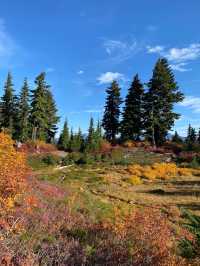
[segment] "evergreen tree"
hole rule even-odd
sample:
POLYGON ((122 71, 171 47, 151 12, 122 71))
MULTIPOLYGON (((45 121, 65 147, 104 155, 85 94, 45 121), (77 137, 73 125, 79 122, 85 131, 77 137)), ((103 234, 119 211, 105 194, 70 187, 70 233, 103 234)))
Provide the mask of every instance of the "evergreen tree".
POLYGON ((143 109, 144 91, 143 86, 139 79, 138 75, 137 74, 134 78, 125 100, 125 105, 122 116, 121 129, 121 136, 122 140, 139 140, 143 129, 143 109))
POLYGON ((95 149, 98 151, 100 149, 103 138, 102 137, 102 130, 100 121, 98 120, 96 128, 94 133, 95 145, 95 149))
POLYGON ((182 139, 177 132, 176 130, 175 133, 173 137, 172 138, 172 142, 178 143, 182 143, 183 142, 182 139))
POLYGON ((166 59, 163 58, 158 60, 153 71, 153 75, 151 79, 148 84, 149 90, 145 96, 145 121, 146 133, 148 140, 152 141, 153 145, 159 145, 163 143, 166 139, 167 134, 174 124, 175 120, 179 118, 179 114, 175 113, 173 110, 174 104, 183 100, 183 94, 179 90, 178 86, 176 82, 173 74, 170 68, 166 59))
POLYGON ((115 143, 116 139, 116 135, 119 133, 119 129, 120 121, 119 123, 120 111, 120 106, 122 102, 120 95, 120 89, 117 82, 115 81, 113 81, 110 87, 106 90, 107 96, 106 101, 104 114, 102 122, 102 125, 105 131, 105 136, 107 140, 113 142, 111 143, 115 143))
POLYGON ((63 150, 67 150, 69 147, 69 139, 70 141, 69 130, 67 120, 66 120, 64 124, 63 129, 60 135, 58 142, 58 148, 63 150))
POLYGON ((46 84, 45 77, 45 73, 43 72, 35 79, 36 88, 32 93, 31 111, 30 120, 32 127, 32 139, 38 139, 46 141, 51 142, 57 130, 56 125, 59 119, 55 112, 57 112, 54 100, 51 92, 49 88, 49 85, 46 84))
POLYGON ((84 140, 83 135, 80 127, 78 131, 78 132, 75 137, 75 141, 76 145, 74 146, 76 146, 76 150, 82 152, 84 148, 84 140))
POLYGON ((102 129, 100 120, 98 120, 96 129, 96 133, 99 138, 102 138, 102 129))
POLYGON ((5 128, 8 129, 10 134, 13 135, 14 133, 14 124, 16 112, 16 97, 14 96, 14 92, 12 80, 12 76, 10 72, 9 71, 7 78, 4 88, 4 93, 2 97, 1 108, 1 128, 5 128))
POLYGON ((195 128, 193 128, 189 123, 188 130, 186 139, 186 143, 189 144, 194 144, 196 142, 197 138, 197 136, 195 128))
POLYGON ((46 92, 46 100, 47 102, 46 111, 48 115, 48 121, 46 130, 47 138, 47 142, 51 143, 52 142, 53 142, 57 129, 57 124, 59 120, 59 117, 57 115, 57 111, 56 104, 53 98, 53 96, 49 88, 49 86, 46 92))
POLYGON ((200 130, 199 128, 197 139, 197 140, 200 145, 200 130))
POLYGON ((29 113, 30 109, 29 102, 29 89, 27 79, 25 79, 24 82, 23 86, 20 93, 18 107, 18 124, 17 128, 18 134, 18 139, 24 142, 25 141, 29 138, 29 130, 30 132, 29 123, 29 113))
POLYGON ((89 151, 94 151, 95 149, 96 142, 95 135, 94 120, 95 119, 91 118, 90 121, 89 125, 88 134, 86 141, 86 150, 89 151))

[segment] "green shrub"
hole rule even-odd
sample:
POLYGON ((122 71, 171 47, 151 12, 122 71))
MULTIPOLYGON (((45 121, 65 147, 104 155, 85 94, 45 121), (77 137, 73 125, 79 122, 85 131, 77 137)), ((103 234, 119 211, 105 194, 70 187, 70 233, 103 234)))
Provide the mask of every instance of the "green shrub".
POLYGON ((194 238, 193 240, 192 240, 185 238, 180 242, 181 255, 187 258, 192 258, 196 256, 194 255, 200 254, 200 216, 195 215, 188 211, 184 211, 183 216, 184 214, 184 218, 188 221, 184 224, 184 227, 190 231, 193 234, 194 238))
POLYGON ((93 164, 95 161, 95 157, 91 154, 87 153, 83 153, 81 157, 76 163, 80 165, 85 164, 93 164))
POLYGON ((48 154, 46 156, 45 154, 42 158, 42 162, 46 165, 48 166, 53 165, 51 166, 56 165, 60 162, 60 157, 56 156, 57 155, 48 154))

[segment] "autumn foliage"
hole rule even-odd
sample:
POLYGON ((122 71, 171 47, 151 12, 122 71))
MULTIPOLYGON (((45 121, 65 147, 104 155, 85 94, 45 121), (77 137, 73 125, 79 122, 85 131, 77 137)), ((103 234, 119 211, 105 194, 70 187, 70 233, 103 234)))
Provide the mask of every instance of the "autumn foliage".
POLYGON ((11 138, 7 135, 3 133, 0 133, 0 196, 4 198, 13 197, 22 192, 23 189, 25 184, 25 178, 27 175, 28 169, 26 165, 26 161, 25 154, 16 151, 13 145, 14 144, 11 138))
POLYGON ((128 167, 128 172, 134 176, 134 177, 137 176, 141 178, 150 179, 148 180, 161 179, 167 179, 172 178, 178 176, 186 176, 191 175, 193 174, 193 170, 186 168, 180 168, 175 165, 177 164, 171 163, 155 163, 152 165, 143 166, 138 164, 132 165, 128 167))

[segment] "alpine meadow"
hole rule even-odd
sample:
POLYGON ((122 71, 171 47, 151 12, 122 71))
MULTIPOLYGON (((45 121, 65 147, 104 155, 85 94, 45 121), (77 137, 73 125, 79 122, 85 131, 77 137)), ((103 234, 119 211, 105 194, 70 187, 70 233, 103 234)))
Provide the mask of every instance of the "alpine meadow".
POLYGON ((5 266, 187 266, 200 266, 200 119, 199 70, 200 66, 199 17, 200 3, 196 1, 176 0, 172 5, 166 1, 96 0, 76 1, 30 1, 20 0, 16 3, 2 1, 0 14, 0 265, 5 266))

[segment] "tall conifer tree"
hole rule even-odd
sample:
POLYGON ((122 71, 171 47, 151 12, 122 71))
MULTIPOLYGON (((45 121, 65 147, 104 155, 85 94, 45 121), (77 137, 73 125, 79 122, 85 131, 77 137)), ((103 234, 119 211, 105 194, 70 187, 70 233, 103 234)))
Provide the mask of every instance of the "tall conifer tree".
POLYGON ((29 102, 29 88, 28 83, 26 78, 25 78, 23 86, 20 93, 18 107, 18 129, 18 139, 24 142, 25 141, 29 138, 30 129, 29 120, 29 113, 30 109, 29 102))
POLYGON ((44 140, 50 142, 51 142, 54 137, 55 133, 57 129, 56 124, 57 123, 59 119, 57 115, 56 114, 57 110, 56 107, 49 85, 46 84, 45 77, 45 73, 43 72, 35 79, 36 89, 32 91, 32 95, 31 110, 30 120, 32 127, 32 139, 37 139, 44 140))
POLYGON ((146 117, 145 122, 146 130, 146 134, 149 140, 151 140, 154 145, 159 145, 163 143, 166 139, 167 134, 174 124, 175 120, 179 118, 179 114, 175 113, 173 109, 175 103, 177 103, 183 100, 183 94, 179 90, 178 86, 176 82, 173 74, 170 68, 166 59, 162 58, 157 61, 157 62, 153 71, 153 75, 151 79, 148 84, 149 90, 146 95, 145 100, 146 117))
POLYGON ((144 91, 143 86, 139 79, 138 75, 137 74, 134 78, 125 100, 125 105, 122 116, 121 129, 121 136, 122 140, 139 140, 141 136, 143 128, 143 109, 144 91))
POLYGON ((106 101, 104 114, 102 122, 102 125, 105 131, 105 136, 107 140, 113 143, 115 143, 116 139, 116 135, 119 133, 119 129, 120 121, 119 123, 120 111, 120 106, 122 102, 120 95, 120 89, 118 83, 115 81, 113 81, 110 87, 106 89, 107 96, 106 101))
POLYGON ((12 76, 10 72, 9 71, 5 84, 4 89, 4 93, 2 97, 1 108, 1 128, 3 128, 8 129, 10 134, 13 135, 14 133, 14 123, 16 112, 16 99, 14 95, 14 92, 12 80, 12 76))
POLYGON ((69 147, 69 139, 70 141, 69 130, 67 120, 65 120, 62 132, 61 132, 58 142, 58 148, 63 150, 67 150, 69 147))

